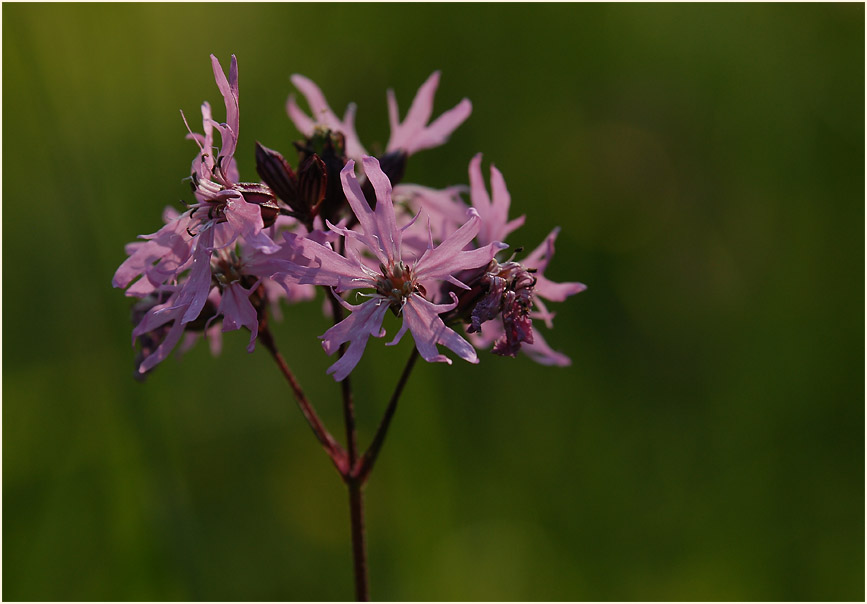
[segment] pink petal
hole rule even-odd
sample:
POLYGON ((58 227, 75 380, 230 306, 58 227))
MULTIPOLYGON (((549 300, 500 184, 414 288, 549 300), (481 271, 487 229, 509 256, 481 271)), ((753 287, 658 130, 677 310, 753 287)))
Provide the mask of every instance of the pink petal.
MULTIPOLYGON (((435 94, 439 84, 441 72, 435 70, 420 87, 415 96, 405 119, 396 132, 392 132, 392 140, 399 139, 403 142, 393 144, 389 140, 388 149, 390 151, 405 145, 408 137, 414 135, 423 130, 432 114, 435 94)), ((396 100, 393 106, 397 107, 396 100)))
POLYGON ((437 146, 445 142, 453 131, 470 115, 472 107, 468 99, 464 99, 456 106, 442 115, 428 126, 427 123, 433 113, 434 96, 439 83, 440 72, 436 71, 423 83, 416 95, 403 123, 400 123, 397 103, 393 91, 389 89, 387 96, 391 134, 387 147, 387 152, 403 149, 409 156, 421 150, 437 146))
POLYGON ((155 351, 143 360, 139 367, 139 372, 143 374, 151 370, 168 356, 180 339, 184 332, 184 325, 176 319, 171 328, 155 351))
POLYGON ((155 306, 147 312, 138 325, 132 331, 133 341, 137 338, 162 326, 171 321, 173 325, 166 334, 158 347, 147 357, 143 360, 139 367, 139 372, 143 374, 150 370, 167 357, 180 339, 184 332, 184 324, 179 320, 185 309, 184 307, 172 306, 177 298, 173 296, 166 303, 155 306))
MULTIPOLYGON (((218 157, 218 161, 214 163, 213 176, 229 189, 236 183, 229 176, 232 171, 230 163, 236 150, 237 142, 237 132, 232 129, 225 124, 220 124, 216 122, 212 122, 213 126, 220 132, 221 140, 221 146, 218 157)), ((233 170, 237 175, 237 168, 233 170)))
POLYGON ((200 152, 193 161, 191 170, 201 178, 206 180, 211 178, 214 164, 213 149, 213 123, 210 104, 206 101, 201 105, 201 110, 203 121, 204 135, 192 132, 182 110, 181 115, 189 133, 186 138, 194 140, 200 149, 200 152))
MULTIPOLYGON (((358 262, 354 262, 336 252, 329 247, 307 238, 292 236, 291 243, 296 253, 300 255, 301 259, 295 258, 287 268, 287 272, 296 278, 300 284, 326 285, 342 291, 362 287, 371 287, 370 279, 358 262)), ((287 241, 290 240, 286 233, 287 241)))
POLYGON ((478 357, 472 346, 458 334, 444 324, 438 313, 449 310, 456 305, 456 297, 452 294, 454 304, 448 305, 436 305, 413 293, 407 300, 402 310, 404 324, 412 334, 417 348, 422 357, 429 362, 445 362, 451 365, 451 360, 437 351, 437 344, 441 344, 451 350, 461 358, 471 363, 478 363, 478 357))
POLYGON ((446 279, 452 274, 461 270, 483 266, 489 262, 496 253, 507 246, 499 242, 494 242, 484 247, 472 250, 463 249, 475 236, 479 231, 481 220, 475 208, 470 208, 467 212, 469 219, 463 226, 448 237, 436 248, 428 249, 415 266, 416 276, 420 279, 446 279))
POLYGON ((552 349, 543 338, 538 330, 534 330, 534 339, 533 343, 523 343, 521 349, 525 353, 533 360, 542 365, 566 367, 572 364, 571 359, 564 354, 552 349))
POLYGON ((281 248, 263 232, 263 222, 259 206, 248 202, 240 195, 226 202, 225 216, 235 235, 243 236, 246 242, 253 247, 265 253, 274 253, 281 248))
POLYGON ((316 124, 320 124, 333 131, 343 133, 345 142, 347 155, 352 158, 360 159, 366 152, 360 141, 354 127, 355 113, 356 109, 354 104, 349 104, 342 122, 331 109, 319 87, 309 79, 299 74, 295 74, 289 79, 305 97, 311 110, 312 118, 305 115, 296 103, 294 95, 290 95, 287 104, 287 111, 290 118, 298 129, 304 136, 309 137, 313 135, 316 124))
POLYGON ((254 288, 247 290, 238 283, 233 283, 223 290, 217 313, 223 315, 222 332, 240 329, 243 325, 251 331, 251 338, 247 348, 248 352, 252 352, 255 346, 255 341, 258 334, 258 319, 256 311, 249 299, 250 294, 254 288))
POLYGON ((315 122, 302 111, 298 105, 294 94, 290 94, 287 100, 286 108, 288 115, 298 131, 305 137, 311 137, 315 128, 315 122))
POLYGON ((289 78, 293 85, 303 94, 307 101, 311 111, 312 117, 314 122, 330 126, 339 121, 327 102, 320 88, 311 80, 299 74, 294 74, 289 78))
POLYGON ((382 326, 382 322, 389 307, 388 301, 380 297, 375 297, 358 306, 344 305, 352 310, 351 315, 328 330, 321 336, 323 348, 330 355, 337 351, 343 343, 350 342, 344 354, 339 360, 328 368, 327 373, 332 375, 336 381, 341 381, 347 377, 360 360, 370 336, 382 337, 386 334, 382 326))
POLYGON ((374 212, 381 244, 389 261, 400 260, 401 234, 397 227, 392 198, 392 186, 388 178, 383 172, 377 159, 366 155, 363 159, 364 171, 376 194, 377 202, 374 212))
POLYGON ((523 224, 524 220, 523 216, 509 222, 508 217, 510 205, 510 196, 503 177, 501 173, 495 166, 491 165, 491 186, 493 197, 493 202, 487 192, 481 168, 482 154, 478 154, 472 158, 469 168, 469 175, 471 186, 470 196, 473 207, 477 209, 482 220, 482 224, 477 240, 482 244, 505 240, 508 234, 523 224))
MULTIPOLYGON (((466 188, 457 186, 439 190, 412 184, 401 184, 394 187, 393 198, 400 208, 400 202, 406 202, 415 214, 414 221, 423 210, 430 223, 431 233, 436 241, 441 241, 466 221, 467 206, 461 199, 459 194, 466 188)), ((410 247, 417 251, 419 257, 427 248, 426 241, 421 241, 418 237, 411 235, 404 235, 402 242, 405 247, 410 247)), ((405 220, 409 217, 405 214, 400 216, 399 220, 405 220)))
POLYGON ((361 226, 364 242, 382 264, 388 265, 398 259, 400 235, 396 226, 392 201, 390 196, 391 188, 387 178, 379 167, 378 161, 374 158, 365 158, 365 172, 369 171, 368 178, 373 178, 379 188, 377 192, 377 212, 372 211, 364 196, 354 171, 355 162, 351 160, 347 162, 340 174, 346 197, 361 226))
POLYGON ((405 150, 409 156, 422 150, 439 146, 447 142, 450 136, 472 113, 472 105, 469 99, 464 98, 454 107, 440 116, 417 136, 405 150))
POLYGON ((212 67, 217 85, 224 99, 226 110, 226 123, 236 137, 239 131, 239 107, 238 70, 236 57, 232 54, 230 69, 230 77, 228 81, 217 58, 211 54, 212 67))
POLYGON ((137 244, 132 254, 122 263, 113 276, 112 283, 114 287, 126 288, 132 280, 150 270, 155 274, 159 273, 168 277, 176 275, 190 258, 192 238, 187 231, 191 221, 189 211, 182 214, 151 235, 141 236, 148 241, 137 244))
POLYGON ((193 254, 193 260, 188 279, 184 284, 178 294, 177 306, 186 308, 181 323, 187 323, 193 321, 198 317, 208 297, 211 287, 211 272, 210 261, 213 248, 214 228, 208 228, 196 238, 196 248, 193 254))
POLYGON ((554 243, 560 231, 560 227, 555 227, 537 248, 523 259, 522 264, 530 268, 535 268, 538 272, 543 272, 554 253, 554 243))
POLYGON ((537 270, 536 276, 537 280, 534 290, 537 295, 551 301, 559 302, 564 301, 567 297, 581 292, 586 289, 586 285, 578 282, 555 283, 544 276, 544 272, 555 251, 554 244, 560 230, 557 226, 537 248, 522 261, 523 266, 537 270))
POLYGON ((558 302, 562 302, 568 297, 581 292, 588 288, 585 284, 577 282, 572 282, 556 283, 547 279, 544 275, 536 274, 537 281, 534 289, 536 295, 551 301, 558 302))

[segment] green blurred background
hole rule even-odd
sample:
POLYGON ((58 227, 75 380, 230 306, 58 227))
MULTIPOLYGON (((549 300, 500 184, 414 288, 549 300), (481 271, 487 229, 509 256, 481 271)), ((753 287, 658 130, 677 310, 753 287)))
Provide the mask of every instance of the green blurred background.
MULTIPOLYGON (((128 300, 109 284, 127 241, 159 228, 162 208, 190 195, 184 178, 194 153, 177 110, 195 116, 203 99, 222 107, 207 55, 239 57, 241 88, 240 174, 254 177, 254 140, 292 156, 290 142, 298 136, 283 111, 291 72, 316 80, 336 111, 357 101, 359 134, 370 150, 388 141, 385 88, 394 87, 404 112, 419 85, 435 68, 443 71, 436 112, 471 97, 475 112, 446 146, 412 157, 406 180, 438 187, 465 182, 468 160, 479 150, 502 170, 512 194, 514 214, 528 217, 509 242, 533 248, 555 224, 563 227, 550 277, 586 282, 590 289, 560 305, 550 343, 574 359, 568 370, 484 355, 480 365, 419 365, 409 384, 366 494, 372 596, 384 600, 864 600, 864 5, 188 5, 3 5, 3 599, 10 600, 341 600, 353 597, 345 488, 310 433, 267 353, 244 351, 248 335, 228 333, 222 356, 213 359, 202 343, 181 359, 167 359, 144 385, 133 381, 128 300)), ((328 327, 319 302, 289 309, 275 336, 334 435, 342 435, 339 390, 323 372, 330 363, 315 338, 328 327)), ((409 350, 409 337, 396 350, 374 342, 354 375, 362 443, 368 442, 409 350)))

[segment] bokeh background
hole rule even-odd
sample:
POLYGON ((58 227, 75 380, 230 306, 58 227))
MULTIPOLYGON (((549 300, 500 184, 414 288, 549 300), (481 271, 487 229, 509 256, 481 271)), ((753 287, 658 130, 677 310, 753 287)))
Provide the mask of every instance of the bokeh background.
MULTIPOLYGON (((586 282, 590 289, 562 304, 548 341, 575 361, 567 370, 484 354, 481 365, 418 365, 366 493, 372 596, 382 600, 864 600, 864 5, 186 5, 3 5, 3 264, 3 598, 9 600, 341 600, 353 597, 346 493, 265 350, 245 353, 246 334, 230 333, 217 359, 201 343, 181 359, 170 358, 143 385, 133 381, 128 300, 109 284, 127 241, 159 228, 162 208, 190 195, 184 178, 194 155, 178 111, 195 116, 203 99, 222 107, 207 55, 239 56, 241 87, 240 174, 254 177, 254 140, 292 156, 290 142, 299 137, 283 111, 294 71, 315 79, 338 112, 354 100, 360 137, 372 150, 388 141, 385 89, 394 87, 404 112, 419 85, 435 68, 443 71, 436 112, 471 97, 475 112, 445 146, 411 158, 406 181, 438 186, 467 182, 467 162, 479 150, 506 175, 515 213, 528 221, 509 241, 532 249, 556 224, 562 227, 551 278, 586 282)), ((331 431, 342 436, 338 388, 323 372, 330 362, 315 339, 328 326, 319 303, 288 309, 275 335, 331 431)), ((409 337, 395 350, 374 342, 354 375, 362 443, 368 442, 410 348, 409 337)))

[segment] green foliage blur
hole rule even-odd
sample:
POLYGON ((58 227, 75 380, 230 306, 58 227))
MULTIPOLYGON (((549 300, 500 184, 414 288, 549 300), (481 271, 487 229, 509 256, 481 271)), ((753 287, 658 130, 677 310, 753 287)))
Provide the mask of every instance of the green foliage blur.
MULTIPOLYGON (((130 301, 109 284, 127 241, 159 229, 163 207, 191 197, 185 178, 196 149, 185 137, 180 108, 198 125, 198 105, 208 99, 224 115, 207 55, 239 59, 241 102, 239 165, 243 177, 254 178, 254 140, 293 156, 291 142, 299 137, 283 110, 293 72, 317 81, 337 113, 356 101, 358 132, 370 150, 382 149, 388 136, 385 90, 393 86, 404 113, 418 86, 435 68, 443 71, 436 113, 469 96, 474 113, 445 146, 413 156, 405 180, 438 187, 467 182, 467 162, 479 150, 505 174, 514 214, 528 217, 509 243, 532 250, 556 224, 563 227, 549 277, 585 282, 590 289, 560 305, 548 342, 574 359, 568 370, 484 354, 480 366, 419 364, 412 377, 366 493, 372 597, 389 600, 864 600, 864 5, 847 5, 208 4, 3 4, 2 11, 3 600, 346 600, 353 596, 346 491, 300 414, 267 352, 245 353, 246 333, 227 333, 222 355, 214 359, 202 342, 180 359, 170 357, 143 385, 132 380, 130 301)), ((288 309, 275 329, 278 343, 335 437, 343 436, 338 387, 323 372, 330 363, 316 339, 329 325, 318 302, 288 309)), ((368 443, 412 344, 408 338, 394 349, 374 340, 354 375, 362 444, 368 443)))

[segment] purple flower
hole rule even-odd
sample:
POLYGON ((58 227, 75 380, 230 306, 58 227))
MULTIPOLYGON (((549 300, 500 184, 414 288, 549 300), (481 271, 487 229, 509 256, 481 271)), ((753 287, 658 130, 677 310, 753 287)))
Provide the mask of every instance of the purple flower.
POLYGON ((137 312, 140 318, 133 332, 133 338, 141 337, 143 357, 138 371, 144 374, 165 358, 187 331, 205 329, 218 315, 223 317, 223 331, 248 327, 252 335, 249 348, 253 347, 258 327, 257 311, 250 299, 261 281, 289 264, 275 254, 282 249, 264 231, 263 211, 273 220, 277 208, 269 188, 256 183, 240 183, 234 158, 239 122, 237 61, 233 55, 228 79, 213 54, 211 60, 216 83, 224 100, 227 122, 219 123, 212 119, 210 104, 202 104, 203 134, 188 134, 201 150, 192 161, 191 176, 195 202, 182 215, 170 209, 164 213, 166 225, 154 234, 142 236, 143 241, 127 245, 128 257, 114 273, 113 286, 127 289, 127 295, 145 299, 137 312), (215 153, 213 136, 215 128, 220 134, 221 148, 215 153))
POLYGON ((438 146, 446 142, 453 131, 468 118, 472 110, 471 102, 465 98, 454 107, 429 124, 428 123, 433 111, 434 96, 439 83, 440 71, 435 71, 420 87, 403 122, 399 122, 399 110, 393 90, 387 90, 388 109, 391 134, 387 147, 387 152, 400 151, 410 155, 422 150, 438 146))
POLYGON ((297 251, 306 258, 306 266, 296 265, 294 273, 301 282, 331 286, 340 292, 356 289, 372 289, 372 293, 360 294, 370 299, 356 306, 340 301, 352 314, 321 336, 326 353, 333 354, 343 343, 349 343, 346 353, 327 370, 338 381, 343 380, 359 362, 370 336, 382 337, 386 334, 381 324, 388 309, 403 317, 403 324, 390 345, 396 344, 407 331, 411 332, 419 353, 427 362, 452 362, 439 352, 436 345, 443 345, 468 362, 477 363, 478 358, 471 345, 443 323, 439 315, 456 307, 456 297, 448 304, 436 304, 425 298, 426 292, 438 291, 442 281, 465 289, 469 288, 454 277, 454 273, 487 265, 504 244, 495 241, 482 248, 464 250, 481 228, 478 213, 470 209, 467 222, 434 248, 432 242, 418 260, 410 264, 402 259, 402 238, 405 227, 397 228, 392 199, 392 186, 374 157, 363 157, 364 171, 376 194, 376 209, 372 210, 366 201, 354 172, 354 161, 349 161, 340 174, 347 199, 359 222, 359 231, 330 225, 347 239, 347 256, 340 255, 329 247, 307 238, 294 239, 297 251), (353 242, 373 255, 379 264, 378 270, 371 269, 354 250, 353 242))
POLYGON ((149 294, 190 268, 195 277, 190 279, 181 297, 182 302, 190 301, 189 320, 195 319, 207 296, 206 286, 209 281, 206 271, 211 252, 216 248, 231 245, 240 235, 249 244, 265 252, 274 252, 279 248, 263 231, 264 226, 260 204, 269 204, 269 191, 261 185, 238 183, 233 155, 237 143, 238 119, 238 83, 237 60, 233 57, 228 80, 217 59, 212 54, 211 59, 217 85, 224 98, 228 123, 220 124, 211 119, 209 103, 202 104, 204 134, 189 134, 201 149, 192 164, 192 182, 196 202, 184 213, 173 217, 165 226, 154 234, 141 236, 146 242, 127 249, 131 253, 116 271, 112 282, 115 287, 126 288, 139 276, 144 277, 127 290, 127 294, 139 297, 149 294), (215 160, 213 150, 213 128, 217 128, 221 135, 222 146, 215 160))
MULTIPOLYGON (((247 327, 251 334, 247 349, 252 352, 258 334, 259 318, 269 288, 284 287, 288 299, 307 299, 312 292, 301 292, 298 285, 287 278, 287 272, 295 262, 303 262, 292 245, 287 244, 271 255, 247 246, 239 245, 232 249, 225 247, 216 249, 209 258, 209 264, 200 269, 195 266, 177 285, 164 285, 141 304, 135 313, 138 323, 133 331, 133 341, 141 339, 142 353, 137 371, 143 375, 167 357, 184 334, 196 333, 203 330, 213 335, 212 322, 222 318, 222 333, 247 327), (200 310, 194 314, 192 310, 199 301, 190 291, 205 291, 205 300, 200 310)), ((287 242, 295 236, 286 234, 287 242)))

